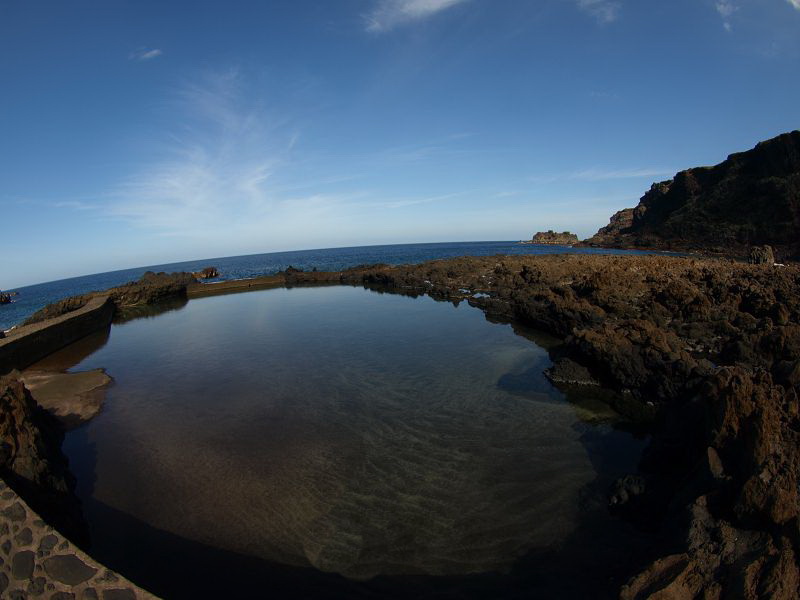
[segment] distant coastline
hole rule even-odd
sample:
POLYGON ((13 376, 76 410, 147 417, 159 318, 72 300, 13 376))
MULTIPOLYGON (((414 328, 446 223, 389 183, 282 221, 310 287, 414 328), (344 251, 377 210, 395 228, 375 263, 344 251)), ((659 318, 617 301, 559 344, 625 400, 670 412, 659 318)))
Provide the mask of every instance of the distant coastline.
POLYGON ((291 266, 306 270, 337 271, 362 264, 417 264, 429 260, 453 258, 461 256, 517 255, 563 253, 616 254, 635 254, 658 253, 654 250, 644 250, 562 247, 554 245, 542 246, 522 245, 515 241, 479 241, 475 242, 450 242, 365 246, 279 252, 218 258, 205 258, 189 261, 147 266, 83 276, 15 288, 18 293, 11 304, 0 306, 0 332, 19 324, 39 309, 67 297, 106 289, 139 279, 146 272, 197 272, 212 264, 220 270, 219 277, 208 281, 243 279, 273 275, 291 266))

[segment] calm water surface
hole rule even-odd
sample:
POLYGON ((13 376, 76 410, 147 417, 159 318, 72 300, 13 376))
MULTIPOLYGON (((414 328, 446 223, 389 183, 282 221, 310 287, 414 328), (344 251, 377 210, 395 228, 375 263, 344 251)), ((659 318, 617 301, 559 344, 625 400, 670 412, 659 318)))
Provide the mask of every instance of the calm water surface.
MULTIPOLYGON (((230 561, 232 572, 253 560, 252 574, 273 570, 271 582, 281 581, 300 597, 363 593, 362 581, 413 581, 421 587, 486 573, 511 573, 521 557, 563 545, 581 527, 592 485, 634 468, 641 443, 563 398, 540 374, 550 364, 546 351, 505 325, 488 323, 478 309, 348 287, 319 287, 271 290, 193 300, 179 310, 114 326, 107 341, 72 369, 105 368, 114 380, 101 415, 68 435, 65 443, 91 530, 93 554, 157 593, 180 596, 162 568, 173 560, 177 571, 230 561)), ((226 574, 206 572, 210 587, 224 585, 226 574)), ((246 567, 235 579, 246 590, 246 567)), ((502 597, 490 582, 487 594, 502 597)))

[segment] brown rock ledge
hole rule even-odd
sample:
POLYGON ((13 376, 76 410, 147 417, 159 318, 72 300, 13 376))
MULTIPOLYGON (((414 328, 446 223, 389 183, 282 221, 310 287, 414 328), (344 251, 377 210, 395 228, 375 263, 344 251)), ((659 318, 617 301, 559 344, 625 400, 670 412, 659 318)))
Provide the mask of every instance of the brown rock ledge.
POLYGON ((20 379, 38 404, 59 420, 66 429, 71 429, 91 419, 100 412, 105 398, 105 388, 113 381, 101 368, 88 371, 73 373, 66 373, 35 370, 27 370, 20 375, 20 379))

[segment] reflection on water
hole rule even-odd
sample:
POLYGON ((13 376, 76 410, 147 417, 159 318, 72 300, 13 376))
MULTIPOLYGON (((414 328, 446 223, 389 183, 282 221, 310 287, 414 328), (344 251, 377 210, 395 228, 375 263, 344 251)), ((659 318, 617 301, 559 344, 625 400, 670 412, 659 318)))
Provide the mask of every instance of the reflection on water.
MULTIPOLYGON (((565 540, 579 522, 581 491, 598 476, 598 463, 582 441, 588 426, 579 424, 576 412, 540 375, 549 363, 546 352, 505 325, 488 323, 475 308, 343 287, 282 289, 194 300, 178 311, 114 326, 109 342, 75 368, 105 367, 115 379, 101 416, 68 437, 66 444, 91 521, 94 505, 195 543, 284 564, 306 566, 360 580, 383 574, 455 575, 507 570, 520 556, 565 540)), ((106 522, 92 533, 97 548, 112 547, 118 532, 106 522)), ((605 428, 603 436, 625 436, 605 428)))

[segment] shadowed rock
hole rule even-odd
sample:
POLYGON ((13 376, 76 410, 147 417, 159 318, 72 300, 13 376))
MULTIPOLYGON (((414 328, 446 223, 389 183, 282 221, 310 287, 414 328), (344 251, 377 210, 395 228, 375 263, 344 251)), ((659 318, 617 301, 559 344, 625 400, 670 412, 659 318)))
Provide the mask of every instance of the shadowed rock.
POLYGON ((762 264, 773 265, 775 261, 772 247, 767 245, 753 247, 750 251, 748 263, 752 264, 762 264))

